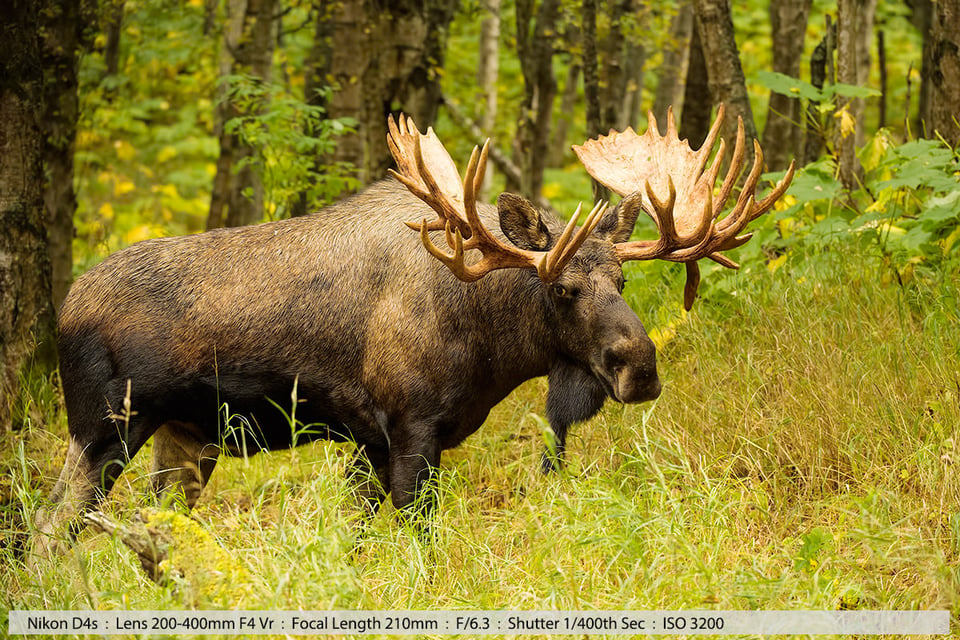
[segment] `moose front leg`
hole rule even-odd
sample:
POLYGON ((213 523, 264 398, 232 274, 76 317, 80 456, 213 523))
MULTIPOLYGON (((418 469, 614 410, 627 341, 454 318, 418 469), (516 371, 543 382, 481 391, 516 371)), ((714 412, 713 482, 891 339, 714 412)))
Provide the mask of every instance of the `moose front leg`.
POLYGON ((370 518, 376 514, 390 490, 389 457, 386 450, 364 446, 359 446, 348 464, 346 473, 348 481, 364 518, 370 518))
POLYGON ((603 387, 590 372, 578 366, 567 363, 559 363, 550 370, 548 377, 549 386, 546 404, 547 417, 553 434, 553 440, 543 453, 540 466, 545 474, 555 471, 562 465, 568 428, 573 424, 585 421, 596 415, 605 402, 607 394, 603 387))
POLYGON ((440 448, 435 425, 427 422, 414 422, 396 432, 390 446, 389 462, 390 488, 392 501, 403 520, 417 524, 426 521, 435 507, 436 495, 429 489, 440 460, 440 448))

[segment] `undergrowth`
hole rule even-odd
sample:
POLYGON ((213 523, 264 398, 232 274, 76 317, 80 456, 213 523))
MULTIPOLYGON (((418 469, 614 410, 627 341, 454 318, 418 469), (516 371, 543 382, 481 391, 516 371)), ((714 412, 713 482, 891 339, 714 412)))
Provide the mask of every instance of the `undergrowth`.
MULTIPOLYGON (((949 609, 960 613, 960 485, 955 468, 960 460, 960 301, 960 270, 953 263, 903 284, 882 281, 882 256, 844 254, 742 277, 732 295, 706 298, 662 336, 659 366, 665 389, 657 403, 637 406, 608 403, 601 415, 571 433, 567 466, 558 474, 543 477, 537 469, 544 438, 545 379, 529 381, 496 408, 483 429, 444 457, 438 491, 440 505, 428 536, 419 536, 398 523, 389 505, 358 535, 350 496, 342 479, 349 448, 321 442, 282 452, 222 460, 191 517, 244 571, 242 585, 156 585, 147 578, 131 551, 113 537, 86 529, 68 557, 26 565, 22 533, 59 469, 66 423, 46 393, 45 422, 4 440, 3 609, 137 608, 358 609, 683 609, 949 609)), ((143 452, 126 471, 104 510, 120 521, 155 503, 149 492, 149 452, 143 452)), ((680 301, 668 275, 633 279, 626 295, 643 318, 680 301)), ((216 561, 200 555, 185 535, 179 553, 197 563, 216 561)))

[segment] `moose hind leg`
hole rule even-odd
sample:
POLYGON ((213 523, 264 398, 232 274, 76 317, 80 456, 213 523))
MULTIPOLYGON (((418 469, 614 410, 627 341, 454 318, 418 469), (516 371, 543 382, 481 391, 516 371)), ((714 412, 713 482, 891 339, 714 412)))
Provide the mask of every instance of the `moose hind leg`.
POLYGON ((203 437, 201 432, 195 425, 172 421, 164 424, 155 432, 153 444, 153 469, 151 477, 152 486, 161 502, 172 498, 173 502, 181 504, 189 510, 195 506, 216 465, 220 452, 220 448, 203 437))
POLYGON ((64 465, 49 498, 49 504, 36 512, 35 523, 39 534, 35 547, 37 553, 47 555, 57 553, 63 550, 71 537, 81 529, 83 516, 98 506, 110 491, 129 459, 135 455, 149 435, 148 429, 133 429, 125 441, 116 432, 97 441, 86 442, 71 435, 64 465))

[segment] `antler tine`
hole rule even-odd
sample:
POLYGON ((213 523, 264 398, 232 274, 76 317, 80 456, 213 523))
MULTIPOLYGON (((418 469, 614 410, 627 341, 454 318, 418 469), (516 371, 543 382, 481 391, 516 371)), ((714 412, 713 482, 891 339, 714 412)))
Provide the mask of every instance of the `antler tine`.
POLYGON ((607 202, 597 202, 574 237, 573 233, 582 211, 582 203, 580 203, 552 249, 547 254, 538 266, 538 273, 544 282, 549 282, 557 278, 569 261, 576 253, 600 221, 608 206, 607 202))
MULTIPOLYGON (((476 192, 480 189, 485 171, 490 141, 488 137, 481 150, 475 146, 470 158, 463 181, 464 187, 464 209, 471 229, 477 229, 479 233, 486 233, 486 229, 480 221, 477 211, 476 192)), ((472 248, 475 244, 467 248, 472 248)))
POLYGON ((790 185, 794 176, 796 161, 792 160, 784 177, 779 181, 769 195, 755 205, 752 217, 754 219, 768 211, 779 198, 783 195, 790 185))
MULTIPOLYGON (((738 117, 738 126, 734 150, 727 174, 718 194, 713 200, 713 206, 716 217, 720 214, 741 172, 744 163, 745 141, 745 135, 742 117, 738 117)), ((721 139, 721 145, 715 159, 718 171, 713 174, 713 178, 710 184, 714 184, 719 171, 719 165, 716 158, 722 159, 725 148, 725 141, 721 139)))
POLYGON ((752 211, 748 203, 752 204, 754 200, 753 196, 763 168, 763 153, 758 141, 754 140, 755 162, 745 182, 737 202, 731 212, 717 224, 718 231, 727 238, 740 232, 755 216, 751 216, 752 211), (727 230, 735 229, 732 233, 727 230))

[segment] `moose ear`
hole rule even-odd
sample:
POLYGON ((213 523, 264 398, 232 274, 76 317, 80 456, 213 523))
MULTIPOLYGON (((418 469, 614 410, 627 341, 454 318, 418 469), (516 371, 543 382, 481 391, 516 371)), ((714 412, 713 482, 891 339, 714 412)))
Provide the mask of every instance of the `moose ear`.
POLYGON ((607 211, 598 224, 594 232, 598 236, 609 240, 615 243, 625 242, 629 240, 639 215, 642 210, 642 194, 638 191, 624 197, 617 206, 607 211))
POLYGON ((501 193, 497 199, 497 204, 501 230, 514 245, 522 249, 542 251, 548 248, 551 237, 550 233, 543 221, 539 210, 527 200, 519 196, 508 193, 501 193))

